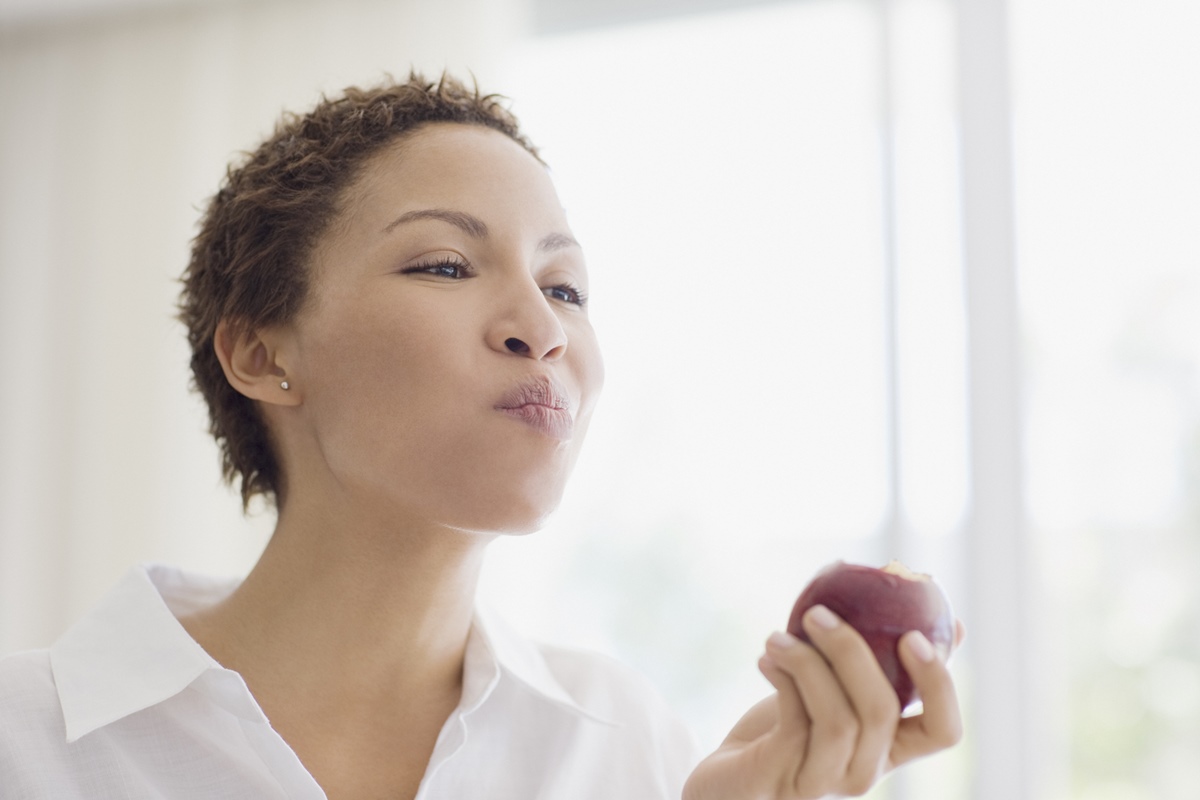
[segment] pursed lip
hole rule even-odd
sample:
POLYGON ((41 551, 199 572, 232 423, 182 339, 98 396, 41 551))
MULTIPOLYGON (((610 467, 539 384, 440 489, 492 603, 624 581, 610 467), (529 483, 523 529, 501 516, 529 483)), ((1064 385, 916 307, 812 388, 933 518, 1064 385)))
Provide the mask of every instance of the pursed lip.
POLYGON ((536 431, 551 438, 563 441, 571 439, 574 422, 571 401, 565 388, 551 377, 538 375, 524 379, 511 388, 496 405, 496 409, 528 425, 536 431))
POLYGON ((497 409, 515 409, 530 405, 544 406, 552 409, 570 411, 571 405, 567 392, 558 382, 548 376, 533 376, 518 383, 496 404, 497 409))

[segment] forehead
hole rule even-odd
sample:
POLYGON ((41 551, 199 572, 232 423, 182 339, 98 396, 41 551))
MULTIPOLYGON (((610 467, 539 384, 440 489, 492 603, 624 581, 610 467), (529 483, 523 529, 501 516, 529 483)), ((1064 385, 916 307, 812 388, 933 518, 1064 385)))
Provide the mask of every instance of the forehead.
MULTIPOLYGON (((334 277, 372 271, 410 246, 421 247, 443 243, 430 232, 439 230, 432 226, 401 227, 392 231, 392 223, 409 212, 435 210, 467 214, 482 221, 488 231, 487 246, 529 251, 551 234, 572 235, 546 166, 504 133, 478 125, 431 122, 395 142, 366 161, 360 173, 343 194, 333 220, 315 244, 309 263, 314 289, 309 299, 319 296, 334 277)), ((454 233, 454 226, 442 226, 441 231, 454 233)))
POLYGON ((561 212, 561 206, 545 166, 519 144, 500 132, 478 125, 450 123, 431 123, 402 138, 368 160, 357 179, 347 192, 344 207, 365 224, 386 224, 399 213, 417 208, 444 207, 481 215, 489 212, 493 215, 507 207, 518 206, 550 213, 561 212))

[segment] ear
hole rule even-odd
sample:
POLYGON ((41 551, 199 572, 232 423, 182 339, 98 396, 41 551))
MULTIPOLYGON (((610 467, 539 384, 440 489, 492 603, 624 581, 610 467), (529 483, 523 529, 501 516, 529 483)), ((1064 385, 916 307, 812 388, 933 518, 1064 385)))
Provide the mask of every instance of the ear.
POLYGON ((229 383, 239 392, 249 398, 274 405, 295 406, 300 405, 300 394, 287 370, 286 335, 282 329, 273 328, 236 332, 226 319, 219 322, 214 335, 214 349, 229 383), (292 385, 282 388, 285 381, 292 385))

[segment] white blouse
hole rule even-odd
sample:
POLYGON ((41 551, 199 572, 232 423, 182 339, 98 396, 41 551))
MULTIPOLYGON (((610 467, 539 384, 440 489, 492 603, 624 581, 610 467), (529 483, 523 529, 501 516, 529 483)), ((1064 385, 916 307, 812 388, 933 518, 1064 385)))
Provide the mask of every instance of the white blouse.
MULTIPOLYGON (((212 579, 161 566, 136 567, 92 610, 48 649, 0 658, 0 797, 9 800, 92 798, 221 798, 225 800, 261 800, 265 798, 325 798, 324 792, 273 728, 238 673, 222 667, 188 635, 175 618, 216 602, 234 590, 238 582, 212 579)), ((418 793, 418 800, 615 800, 675 800, 699 756, 694 740, 647 682, 616 662, 596 654, 530 643, 484 610, 477 610, 467 646, 461 702, 442 728, 418 793)))

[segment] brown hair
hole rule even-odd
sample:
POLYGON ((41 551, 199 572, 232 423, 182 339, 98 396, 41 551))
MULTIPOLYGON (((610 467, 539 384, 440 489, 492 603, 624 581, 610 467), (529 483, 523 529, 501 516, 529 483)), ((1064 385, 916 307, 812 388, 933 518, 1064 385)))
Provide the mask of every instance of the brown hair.
POLYGON ((342 197, 372 155, 423 125, 438 122, 482 125, 506 134, 536 157, 538 152, 520 132, 517 121, 496 95, 483 95, 446 74, 434 83, 413 72, 405 83, 388 80, 371 89, 351 87, 333 99, 325 97, 306 115, 285 113, 268 139, 228 169, 224 182, 203 211, 188 266, 183 274, 179 318, 186 326, 191 351, 192 385, 207 400, 211 433, 219 445, 224 479, 230 484, 238 477, 244 508, 256 493, 279 504, 283 476, 267 429, 254 401, 239 393, 228 382, 213 347, 217 324, 226 319, 235 337, 262 327, 288 323, 303 306, 308 294, 309 261, 315 247, 339 211, 342 197))

